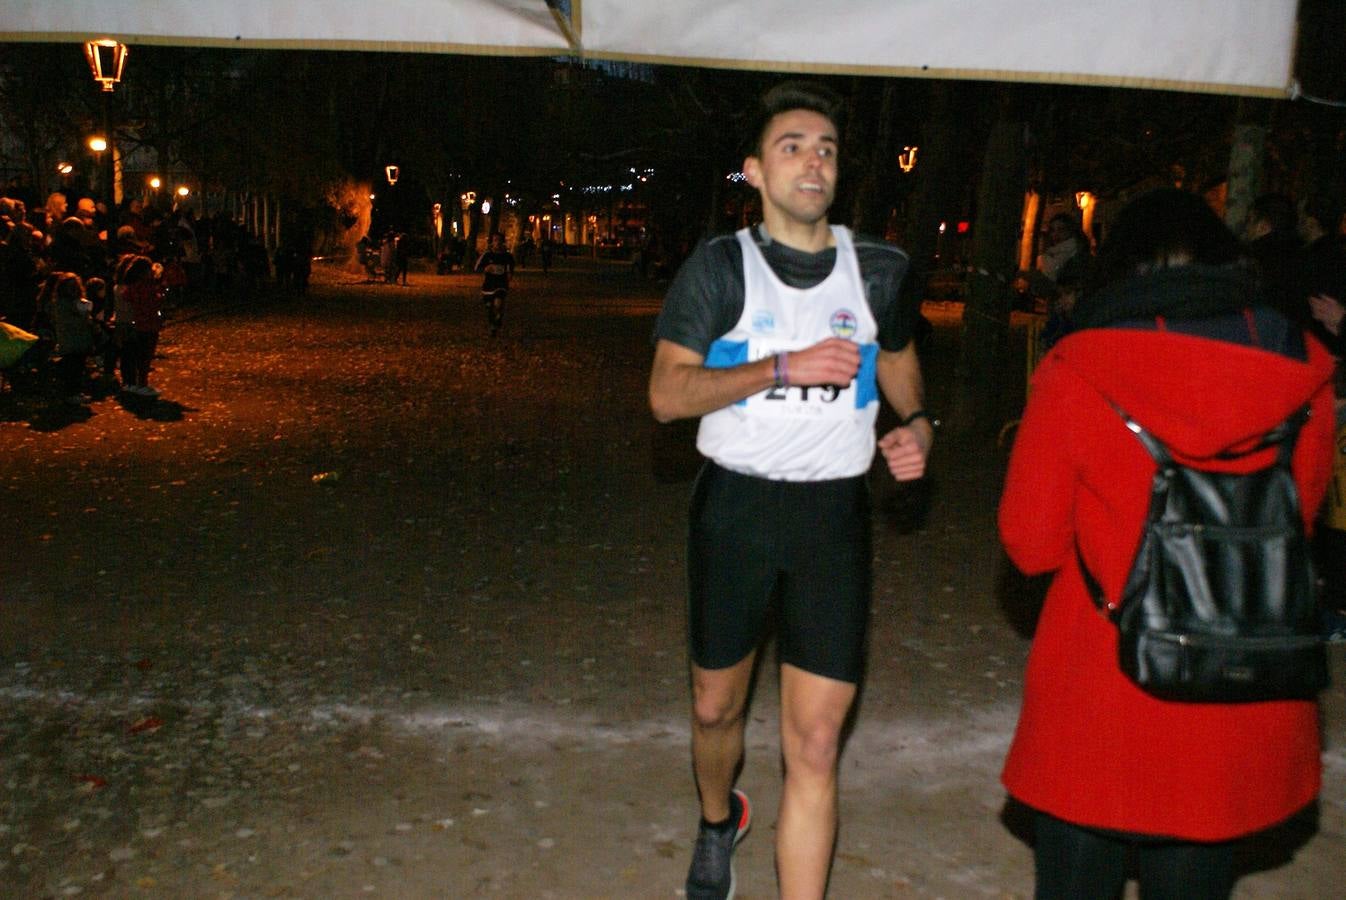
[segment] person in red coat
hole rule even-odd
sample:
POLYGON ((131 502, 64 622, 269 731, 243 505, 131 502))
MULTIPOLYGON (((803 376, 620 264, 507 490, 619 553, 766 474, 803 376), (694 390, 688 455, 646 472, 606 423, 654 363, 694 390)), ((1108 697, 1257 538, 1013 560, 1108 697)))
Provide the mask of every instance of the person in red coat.
MULTIPOLYGON (((1321 773, 1317 704, 1309 700, 1207 705, 1162 701, 1143 692, 1119 670, 1117 629, 1094 604, 1082 580, 1075 548, 1109 597, 1118 596, 1138 544, 1156 465, 1110 404, 1119 405, 1169 447, 1182 464, 1218 469, 1217 454, 1248 449, 1307 401, 1312 411, 1296 443, 1292 464, 1307 528, 1325 493, 1332 450, 1332 360, 1325 348, 1278 312, 1256 302, 1255 282, 1232 235, 1198 196, 1165 189, 1139 198, 1117 215, 1076 315, 1079 329, 1053 348, 1037 369, 1013 450, 999 512, 1001 538, 1012 561, 1026 574, 1054 573, 1028 658, 1021 714, 1001 779, 1012 796, 1035 811, 1037 897, 1118 897, 1128 876, 1127 854, 1137 847, 1143 897, 1225 898, 1233 891, 1233 842, 1280 822, 1315 800, 1321 773)), ((1245 471, 1270 464, 1274 448, 1222 467, 1245 471)))

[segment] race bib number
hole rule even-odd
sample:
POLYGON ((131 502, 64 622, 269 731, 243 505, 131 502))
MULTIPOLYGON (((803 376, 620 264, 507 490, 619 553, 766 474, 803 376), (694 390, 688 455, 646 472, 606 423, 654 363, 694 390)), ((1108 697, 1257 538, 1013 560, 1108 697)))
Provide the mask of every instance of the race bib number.
MULTIPOLYGON (((859 348, 862 359, 857 374, 849 384, 812 386, 794 385, 771 388, 734 403, 734 407, 754 416, 775 419, 819 419, 848 417, 877 399, 876 370, 878 347, 874 344, 861 344, 859 348)), ((747 342, 715 342, 706 358, 705 365, 711 368, 729 367, 745 363, 751 358, 747 342)), ((766 358, 780 351, 763 347, 756 359, 766 358)))
POLYGON ((813 386, 793 385, 771 388, 747 399, 749 413, 767 418, 820 419, 831 417, 848 417, 877 398, 876 383, 877 346, 872 344, 860 345, 861 362, 855 378, 847 385, 821 385, 813 386))
POLYGON ((748 398, 747 407, 752 414, 772 418, 825 418, 831 415, 854 413, 855 407, 856 384, 853 380, 849 385, 795 386, 772 387, 766 391, 748 398))

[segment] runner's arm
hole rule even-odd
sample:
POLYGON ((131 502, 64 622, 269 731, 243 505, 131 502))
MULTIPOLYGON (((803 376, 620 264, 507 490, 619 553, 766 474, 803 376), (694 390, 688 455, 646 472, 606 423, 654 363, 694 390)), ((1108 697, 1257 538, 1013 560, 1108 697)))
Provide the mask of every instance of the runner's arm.
MULTIPOLYGON (((877 363, 877 379, 885 397, 902 420, 924 407, 923 380, 913 340, 900 351, 880 350, 877 363)), ((933 425, 928 418, 917 418, 908 425, 896 427, 880 438, 878 445, 894 478, 900 481, 915 480, 923 476, 934 435, 933 425)))
MULTIPOLYGON (((706 367, 701 354, 666 339, 657 341, 649 388, 650 404, 656 420, 666 423, 678 419, 698 417, 722 408, 775 385, 776 359, 772 356, 730 367, 718 368, 706 367)), ((787 384, 805 386, 850 383, 859 368, 859 352, 853 342, 838 338, 830 338, 806 348, 786 354, 784 372, 787 384)))
POLYGON ((704 358, 701 354, 665 339, 660 339, 656 345, 649 386, 650 407, 656 420, 662 423, 701 416, 771 387, 774 383, 774 360, 770 357, 729 368, 709 368, 704 366, 704 358))

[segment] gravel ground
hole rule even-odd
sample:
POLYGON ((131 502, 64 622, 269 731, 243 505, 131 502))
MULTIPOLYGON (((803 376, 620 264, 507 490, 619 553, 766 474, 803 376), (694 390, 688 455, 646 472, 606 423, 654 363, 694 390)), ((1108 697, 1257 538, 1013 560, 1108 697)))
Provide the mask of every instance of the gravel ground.
MULTIPOLYGON (((518 278, 503 334, 490 340, 472 276, 413 275, 411 287, 361 284, 354 275, 320 268, 311 296, 183 307, 168 324, 153 380, 163 397, 126 405, 107 397, 77 411, 0 398, 0 467, 9 549, 0 560, 0 895, 7 897, 678 897, 696 815, 688 762, 682 611, 682 529, 694 455, 689 428, 651 426, 643 398, 659 286, 636 282, 627 266, 567 260, 548 276, 526 269, 518 278)), ((922 488, 877 487, 876 591, 869 672, 843 761, 841 827, 833 897, 1029 897, 1032 877, 1021 811, 1007 804, 995 777, 1012 728, 1038 585, 1014 577, 994 540, 994 508, 1004 457, 995 447, 940 447, 922 488)), ((1334 896, 1346 841, 1346 691, 1334 687, 1323 704, 1328 766, 1321 807, 1247 849, 1238 898, 1334 896)), ((758 808, 755 830, 738 852, 740 899, 773 896, 771 834, 778 789, 776 678, 770 664, 759 672, 743 783, 758 808)), ((927 307, 938 328, 927 368, 933 407, 946 397, 956 342, 956 307, 927 307)))

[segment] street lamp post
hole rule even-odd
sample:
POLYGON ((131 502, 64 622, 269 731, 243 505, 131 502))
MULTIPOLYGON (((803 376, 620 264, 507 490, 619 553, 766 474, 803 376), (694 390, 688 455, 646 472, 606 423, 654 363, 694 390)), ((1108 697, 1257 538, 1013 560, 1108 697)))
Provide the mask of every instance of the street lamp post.
POLYGON ((89 150, 94 154, 97 161, 96 167, 98 172, 96 184, 100 192, 106 190, 107 173, 104 166, 108 149, 108 141, 102 134, 90 136, 86 144, 89 150))
POLYGON ((128 52, 127 46, 109 37, 86 42, 84 46, 86 57, 94 80, 102 86, 102 105, 103 129, 107 143, 106 154, 102 161, 106 183, 109 240, 114 239, 117 220, 116 175, 116 151, 114 134, 110 125, 110 109, 109 96, 113 91, 115 85, 121 81, 128 52))

